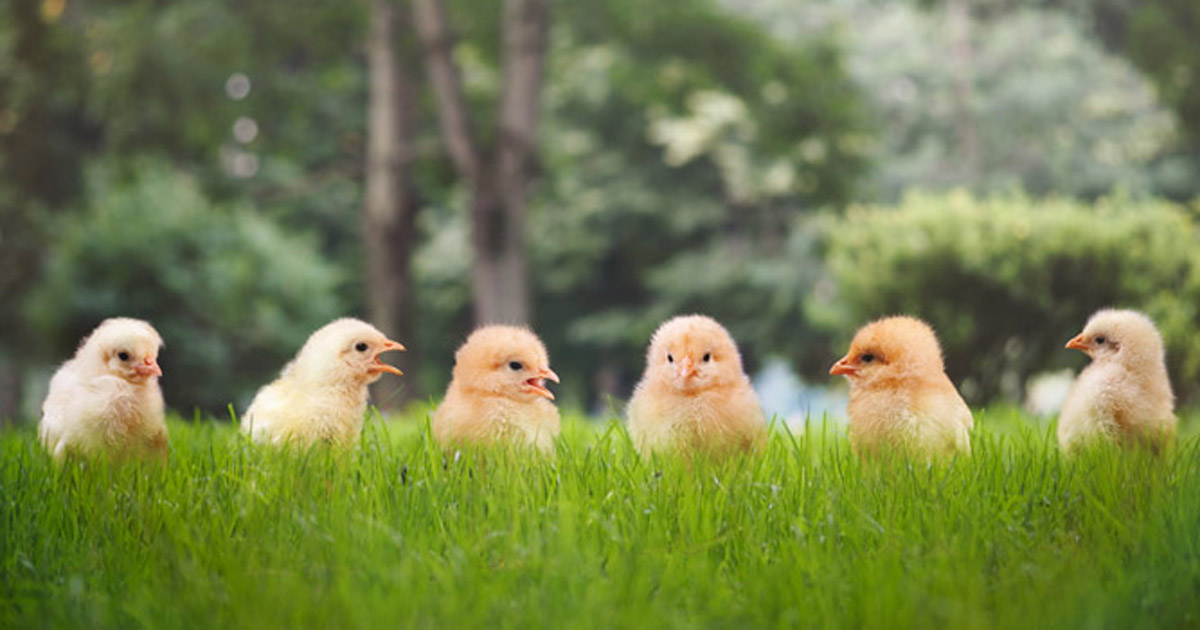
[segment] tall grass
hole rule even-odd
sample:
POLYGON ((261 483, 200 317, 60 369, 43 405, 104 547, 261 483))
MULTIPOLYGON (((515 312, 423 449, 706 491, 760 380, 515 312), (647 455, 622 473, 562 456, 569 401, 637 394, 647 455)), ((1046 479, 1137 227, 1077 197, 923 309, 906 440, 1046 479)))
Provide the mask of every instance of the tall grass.
POLYGON ((0 617, 3 626, 302 627, 673 627, 714 626, 1122 628, 1200 626, 1200 440, 1189 436, 1166 458, 1101 450, 1068 460, 1058 453, 1051 432, 1011 413, 980 420, 972 458, 938 465, 901 461, 864 464, 850 454, 836 427, 818 422, 798 435, 777 428, 764 455, 724 462, 637 458, 622 427, 571 422, 553 460, 499 450, 442 456, 422 422, 371 423, 360 448, 352 452, 289 453, 254 448, 226 424, 173 422, 170 466, 51 465, 29 429, 0 434, 0 617))

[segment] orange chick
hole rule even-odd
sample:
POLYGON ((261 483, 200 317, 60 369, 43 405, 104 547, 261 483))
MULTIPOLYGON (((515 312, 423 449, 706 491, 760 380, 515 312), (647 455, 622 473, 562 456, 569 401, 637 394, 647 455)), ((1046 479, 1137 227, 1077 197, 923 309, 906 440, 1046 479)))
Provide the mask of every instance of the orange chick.
POLYGON ((101 455, 119 459, 130 457, 151 457, 166 461, 168 450, 168 436, 164 418, 164 403, 158 379, 163 374, 156 360, 163 343, 157 331, 147 322, 126 318, 112 318, 104 321, 84 340, 73 358, 62 365, 51 379, 39 427, 39 437, 54 459, 61 462, 68 454, 88 457, 101 455))
POLYGON ((1165 363, 1163 341, 1155 325, 1147 316, 1135 311, 1106 309, 1093 314, 1081 333, 1069 341, 1065 347, 1085 352, 1093 360, 1079 375, 1064 402, 1057 430, 1060 446, 1067 452, 1083 443, 1098 439, 1127 444, 1145 444, 1157 451, 1174 440, 1178 420, 1174 414, 1174 400, 1165 363))
POLYGON ((342 318, 329 323, 312 334, 294 359, 284 367, 278 379, 260 389, 241 420, 241 430, 258 443, 307 447, 317 443, 329 443, 342 446, 352 445, 360 436, 369 395, 368 386, 386 373, 401 375, 401 371, 379 359, 383 352, 406 349, 366 322, 351 318, 342 318))
POLYGON ((559 383, 559 377, 551 370, 546 349, 538 337, 528 329, 510 326, 493 325, 476 329, 456 352, 452 378, 443 401, 433 413, 432 429, 435 439, 444 446, 465 445, 487 445, 501 443, 533 446, 544 453, 551 453, 560 430, 560 414, 553 402, 554 396, 545 386, 546 379, 559 383))
POLYGON ((872 454, 890 449, 927 455, 970 454, 969 432, 973 427, 973 415, 945 372, 940 346, 932 329, 922 321, 911 317, 899 316, 881 319, 862 327, 853 338, 848 353, 831 367, 830 374, 847 376, 850 383, 850 394, 848 407, 850 443, 856 454, 872 454))
POLYGON ((652 337, 647 354, 647 366, 628 406, 629 432, 634 444, 643 455, 669 450, 698 451, 720 455, 734 452, 760 449, 766 441, 767 429, 765 417, 759 400, 743 370, 741 356, 733 339, 722 325, 707 316, 691 315, 673 318, 661 325, 652 337))

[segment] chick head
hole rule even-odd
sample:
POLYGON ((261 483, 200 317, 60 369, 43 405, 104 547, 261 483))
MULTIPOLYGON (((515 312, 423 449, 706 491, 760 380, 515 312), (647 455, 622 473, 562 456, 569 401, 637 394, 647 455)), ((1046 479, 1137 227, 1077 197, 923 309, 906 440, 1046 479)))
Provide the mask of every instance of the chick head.
POLYGON ((740 353, 732 337, 723 326, 711 318, 699 315, 678 316, 663 323, 652 336, 647 356, 646 380, 660 383, 681 392, 690 392, 736 384, 745 380, 740 353))
POLYGON ((905 380, 945 372, 939 343, 931 327, 922 321, 915 318, 904 316, 895 316, 878 320, 862 327, 856 334, 846 355, 832 366, 829 374, 846 376, 852 384, 865 386, 905 380))
POLYGON ((1162 362, 1164 352, 1162 338, 1152 320, 1138 311, 1104 309, 1092 315, 1082 332, 1068 342, 1065 348, 1080 350, 1096 361, 1123 360, 1145 360, 1162 362))
POLYGON ((398 375, 403 373, 396 367, 383 363, 380 357, 382 353, 394 350, 405 350, 403 345, 389 339, 375 327, 361 320, 350 318, 343 318, 334 321, 319 329, 311 335, 291 365, 285 369, 285 374, 295 374, 310 382, 364 385, 377 381, 385 372, 398 375))
POLYGON ((492 325, 476 329, 456 352, 453 379, 462 389, 523 400, 542 398, 553 400, 554 396, 544 385, 546 378, 558 384, 559 378, 550 368, 548 354, 540 339, 528 329, 502 325, 492 325))
POLYGON ((95 369, 116 376, 134 384, 141 384, 161 376, 162 371, 156 360, 163 342, 156 330, 146 321, 128 318, 111 318, 105 320, 84 341, 76 355, 90 362, 95 369))

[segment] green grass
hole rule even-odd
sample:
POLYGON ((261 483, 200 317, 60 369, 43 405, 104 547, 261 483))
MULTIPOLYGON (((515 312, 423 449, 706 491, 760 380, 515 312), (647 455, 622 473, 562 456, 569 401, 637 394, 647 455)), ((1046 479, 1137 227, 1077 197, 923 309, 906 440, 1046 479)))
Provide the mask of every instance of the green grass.
POLYGON ((226 424, 172 422, 172 454, 169 468, 72 464, 56 470, 28 428, 0 434, 0 626, 241 627, 744 627, 748 626, 1114 628, 1200 626, 1200 438, 1189 436, 1165 459, 1103 450, 1068 460, 1058 454, 1050 429, 1009 412, 996 412, 978 422, 974 457, 944 465, 899 462, 863 464, 850 454, 844 437, 818 423, 805 435, 775 431, 765 455, 718 464, 664 459, 645 464, 634 455, 621 426, 569 423, 556 460, 543 461, 494 450, 444 460, 421 422, 370 423, 361 448, 352 453, 287 454, 250 447, 226 424))

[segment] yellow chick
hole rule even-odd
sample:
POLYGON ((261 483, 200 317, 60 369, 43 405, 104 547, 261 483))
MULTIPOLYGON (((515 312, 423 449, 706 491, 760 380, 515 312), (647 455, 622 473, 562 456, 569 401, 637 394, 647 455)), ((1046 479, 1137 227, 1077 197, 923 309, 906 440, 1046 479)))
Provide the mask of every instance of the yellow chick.
POLYGON ((118 459, 130 457, 153 457, 165 462, 168 454, 168 434, 164 419, 164 403, 158 379, 163 374, 156 360, 163 343, 155 329, 148 322, 126 318, 112 318, 104 321, 84 340, 73 358, 62 365, 51 379, 48 394, 43 405, 39 431, 40 440, 57 462, 70 455, 89 457, 102 455, 118 459))
POLYGON ((369 394, 368 387, 385 373, 402 375, 400 370, 381 361, 380 356, 384 352, 406 349, 399 343, 391 340, 368 323, 352 318, 334 320, 312 334, 294 359, 285 367, 277 380, 260 389, 241 420, 241 430, 258 443, 307 447, 321 442, 344 446, 353 444, 360 436, 369 394))
POLYGON ((1057 430, 1060 446, 1067 451, 1094 439, 1109 440, 1124 444, 1144 444, 1157 451, 1174 440, 1178 421, 1173 412, 1174 400, 1165 363, 1163 340, 1153 322, 1146 316, 1136 311, 1104 309, 1094 314, 1081 333, 1069 341, 1065 347, 1085 352, 1092 360, 1075 381, 1064 403, 1057 430))
POLYGON ((881 319, 862 327, 853 338, 848 353, 831 367, 830 374, 847 376, 850 383, 850 394, 848 407, 850 443, 856 453, 867 455, 890 449, 927 455, 970 454, 969 431, 974 427, 972 414, 945 372, 940 346, 933 330, 926 323, 911 317, 900 316, 881 319))
POLYGON ((509 326, 493 325, 480 328, 473 332, 455 354, 455 365, 445 398, 433 414, 432 431, 437 442, 445 447, 457 445, 486 445, 500 443, 530 445, 545 453, 551 453, 560 430, 560 414, 553 401, 554 395, 544 386, 546 378, 558 384, 559 378, 550 368, 546 349, 538 337, 527 329, 509 326))
POLYGON ((760 449, 767 439, 766 420, 759 400, 743 370, 741 356, 733 339, 722 325, 707 316, 690 315, 676 317, 662 324, 652 337, 647 354, 647 367, 628 405, 629 433, 635 446, 643 455, 672 450, 720 455, 760 449))

